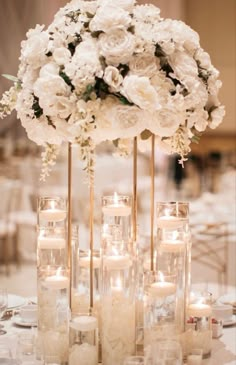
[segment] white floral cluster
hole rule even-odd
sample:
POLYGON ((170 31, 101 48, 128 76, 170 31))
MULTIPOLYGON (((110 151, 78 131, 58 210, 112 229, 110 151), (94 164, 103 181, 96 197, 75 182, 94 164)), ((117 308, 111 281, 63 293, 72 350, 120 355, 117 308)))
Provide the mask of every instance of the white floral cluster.
MULTIPOLYGON (((134 0, 97 0, 93 1, 73 0, 58 12, 48 29, 38 25, 27 32, 27 40, 22 42, 17 88, 14 106, 21 121, 27 132, 30 139, 41 145, 59 145, 64 142, 78 143, 81 147, 81 155, 85 160, 89 154, 89 167, 93 166, 90 153, 96 144, 106 140, 115 141, 124 153, 130 149, 128 142, 135 136, 147 139, 152 133, 156 135, 160 145, 171 153, 178 152, 182 158, 190 151, 190 142, 201 134, 207 127, 216 128, 224 117, 224 108, 217 97, 221 84, 218 71, 213 67, 209 56, 200 46, 198 34, 183 22, 174 20, 161 18, 159 9, 153 5, 137 5, 134 0)), ((3 116, 3 105, 0 101, 0 110, 3 116)))

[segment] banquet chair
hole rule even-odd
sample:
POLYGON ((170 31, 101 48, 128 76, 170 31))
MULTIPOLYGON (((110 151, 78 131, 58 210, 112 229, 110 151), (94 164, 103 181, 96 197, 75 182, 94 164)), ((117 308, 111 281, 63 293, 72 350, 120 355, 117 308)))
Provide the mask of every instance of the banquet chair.
POLYGON ((2 263, 3 263, 5 267, 5 272, 8 276, 10 272, 10 263, 12 256, 15 260, 17 256, 16 235, 16 227, 14 223, 10 221, 9 216, 12 200, 13 195, 12 194, 12 182, 8 180, 2 178, 0 182, 0 194, 1 198, 0 213, 0 259, 2 263))
POLYGON ((224 292, 224 290, 227 286, 228 282, 228 264, 227 266, 228 258, 228 227, 227 222, 221 221, 217 222, 207 223, 192 227, 192 261, 195 261, 204 265, 209 269, 213 270, 217 274, 217 278, 220 291, 224 292))

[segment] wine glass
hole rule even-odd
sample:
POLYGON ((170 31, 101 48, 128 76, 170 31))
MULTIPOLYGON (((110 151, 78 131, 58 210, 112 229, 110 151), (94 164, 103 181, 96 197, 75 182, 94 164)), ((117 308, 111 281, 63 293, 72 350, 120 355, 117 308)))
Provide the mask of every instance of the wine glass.
MULTIPOLYGON (((7 290, 4 288, 0 288, 0 319, 1 319, 6 310, 8 305, 8 301, 7 290)), ((5 326, 1 325, 0 326, 0 335, 2 335, 6 333, 6 331, 2 329, 5 326)))

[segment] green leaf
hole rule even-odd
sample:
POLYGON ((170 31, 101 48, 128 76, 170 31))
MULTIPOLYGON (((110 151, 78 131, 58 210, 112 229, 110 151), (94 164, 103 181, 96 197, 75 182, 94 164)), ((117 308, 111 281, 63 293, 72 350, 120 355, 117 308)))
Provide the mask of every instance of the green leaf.
POLYGON ((8 74, 2 74, 3 78, 4 76, 5 78, 11 80, 9 81, 17 82, 17 83, 21 81, 16 77, 8 74))

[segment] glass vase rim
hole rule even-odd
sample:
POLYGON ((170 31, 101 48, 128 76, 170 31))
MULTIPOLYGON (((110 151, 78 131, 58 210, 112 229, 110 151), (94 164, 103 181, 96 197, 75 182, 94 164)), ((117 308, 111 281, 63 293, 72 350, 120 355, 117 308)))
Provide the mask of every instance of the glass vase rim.
POLYGON ((188 205, 189 207, 189 202, 187 201, 159 201, 155 203, 157 204, 155 205, 178 205, 176 204, 181 205, 188 205))

